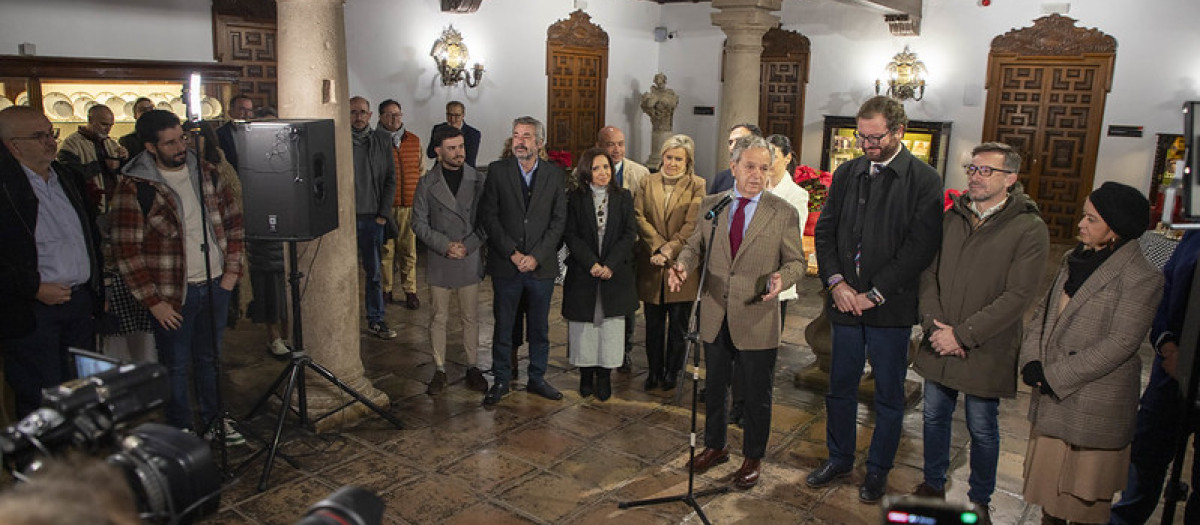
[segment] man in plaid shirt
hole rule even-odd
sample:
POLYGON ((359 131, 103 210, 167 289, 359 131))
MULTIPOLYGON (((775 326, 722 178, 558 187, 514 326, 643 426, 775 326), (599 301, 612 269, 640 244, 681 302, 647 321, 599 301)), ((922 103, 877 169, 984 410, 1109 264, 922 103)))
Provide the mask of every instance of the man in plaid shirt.
MULTIPOLYGON (((243 269, 243 232, 241 203, 234 198, 230 187, 218 178, 215 167, 199 161, 190 150, 178 117, 168 111, 154 110, 143 115, 136 123, 136 132, 147 150, 126 165, 112 201, 112 242, 120 271, 134 296, 148 308, 153 318, 158 359, 169 369, 170 397, 166 407, 167 423, 183 429, 193 429, 193 410, 189 403, 189 370, 204 431, 216 424, 218 385, 215 348, 220 346, 230 295, 243 269), (202 195, 207 221, 205 226, 198 195, 202 195), (213 287, 207 280, 211 272, 213 287)), ((245 441, 227 426, 226 439, 232 443, 245 441)))

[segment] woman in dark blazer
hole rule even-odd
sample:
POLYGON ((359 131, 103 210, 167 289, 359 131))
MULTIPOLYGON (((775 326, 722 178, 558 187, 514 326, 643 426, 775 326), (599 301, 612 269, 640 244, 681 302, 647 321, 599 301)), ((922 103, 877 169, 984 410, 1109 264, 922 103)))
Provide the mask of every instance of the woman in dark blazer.
POLYGON ((610 370, 621 366, 624 356, 625 316, 636 310, 637 303, 632 254, 636 228, 631 193, 618 185, 612 175, 612 160, 599 148, 592 148, 582 154, 573 174, 580 184, 568 195, 566 228, 564 238, 568 248, 567 271, 563 286, 562 315, 568 322, 570 362, 580 370, 580 395, 586 397, 595 394, 600 401, 607 400, 611 395, 610 370))
POLYGON ((1138 353, 1149 329, 1162 292, 1163 276, 1145 258, 1136 239, 1148 228, 1149 203, 1136 188, 1109 181, 1088 196, 1079 225, 1079 245, 1065 255, 1050 289, 1027 325, 1020 355, 1022 380, 1033 389, 1029 411, 1031 430, 1025 462, 1024 499, 1043 507, 1043 524, 1108 523, 1112 496, 1125 487, 1140 390, 1141 364, 1138 353))

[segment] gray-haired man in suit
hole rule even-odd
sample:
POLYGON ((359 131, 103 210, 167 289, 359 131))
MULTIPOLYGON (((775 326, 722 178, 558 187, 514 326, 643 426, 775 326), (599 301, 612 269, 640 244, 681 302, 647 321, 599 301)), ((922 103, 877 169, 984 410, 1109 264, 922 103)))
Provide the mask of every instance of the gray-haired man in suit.
POLYGON ((427 394, 436 395, 443 391, 448 381, 445 369, 446 341, 446 324, 449 314, 451 293, 457 294, 463 331, 463 347, 467 363, 466 384, 472 390, 487 391, 487 382, 477 365, 478 331, 477 326, 478 288, 483 276, 482 248, 485 237, 483 229, 476 226, 476 214, 483 191, 483 177, 472 167, 465 164, 465 140, 462 130, 449 126, 444 126, 435 130, 432 139, 438 162, 418 183, 414 196, 412 226, 415 235, 427 248, 427 277, 434 311, 430 328, 436 370, 428 386, 427 394))

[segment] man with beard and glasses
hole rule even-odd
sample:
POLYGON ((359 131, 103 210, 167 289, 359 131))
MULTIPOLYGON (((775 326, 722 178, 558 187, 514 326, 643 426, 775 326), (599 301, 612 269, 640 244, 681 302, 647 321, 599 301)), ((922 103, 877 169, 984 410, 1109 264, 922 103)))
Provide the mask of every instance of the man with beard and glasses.
POLYGON ((944 498, 950 460, 951 420, 961 391, 964 401, 967 429, 971 437, 968 499, 977 505, 981 524, 991 525, 989 505, 995 486, 1000 447, 998 416, 999 398, 1015 398, 1017 361, 1022 339, 1023 314, 1037 296, 1049 248, 1048 231, 1035 203, 1026 195, 1017 179, 1022 157, 1008 144, 989 142, 973 148, 971 162, 964 167, 968 177, 968 193, 959 197, 944 215, 942 244, 938 256, 922 275, 919 306, 926 340, 914 358, 914 369, 924 377, 924 479, 913 492, 916 496, 944 498))
POLYGON ((859 490, 860 502, 875 503, 883 497, 899 442, 905 402, 904 387, 912 325, 918 323, 918 283, 922 271, 930 265, 940 245, 943 208, 942 179, 935 169, 914 157, 901 143, 908 121, 902 105, 894 99, 879 95, 868 100, 858 110, 856 138, 865 155, 842 164, 835 173, 825 207, 815 229, 815 244, 821 279, 829 291, 827 307, 832 327, 833 356, 829 390, 826 396, 828 460, 806 478, 809 487, 823 487, 851 473, 856 447, 857 394, 866 359, 870 359, 874 376, 876 425, 868 454, 866 477, 859 490))
MULTIPOLYGON (((112 240, 118 267, 132 294, 148 308, 153 320, 158 359, 168 368, 170 393, 165 411, 168 424, 185 429, 197 429, 189 399, 189 381, 194 384, 202 432, 216 429, 218 385, 216 348, 220 347, 230 295, 243 270, 244 247, 241 205, 224 179, 207 163, 202 164, 190 150, 178 118, 169 111, 153 110, 144 114, 135 127, 147 151, 126 166, 112 201, 112 240)), ((225 421, 225 435, 227 444, 244 443, 244 439, 225 421)))
POLYGON ((483 192, 484 178, 472 167, 466 164, 464 132, 449 125, 436 129, 432 138, 439 161, 420 181, 415 193, 413 209, 413 231, 427 248, 427 279, 434 311, 430 327, 431 341, 436 369, 427 389, 427 394, 436 395, 443 391, 448 382, 445 366, 446 344, 446 323, 449 316, 451 294, 457 295, 462 332, 462 343, 468 368, 465 377, 468 388, 485 393, 488 384, 481 371, 476 365, 479 345, 477 321, 478 289, 484 273, 481 249, 485 238, 484 229, 476 224, 478 204, 483 192))
POLYGON ((365 277, 365 290, 364 294, 368 332, 381 339, 393 339, 398 335, 384 320, 385 308, 382 287, 382 275, 381 251, 384 241, 385 227, 391 218, 392 204, 396 191, 395 166, 392 157, 390 135, 374 132, 369 126, 372 113, 367 99, 357 96, 350 99, 353 153, 357 246, 365 277))
POLYGON ((484 405, 495 405, 510 392, 512 331, 522 293, 528 298, 527 318, 530 361, 528 369, 527 391, 552 400, 562 400, 562 394, 544 379, 548 358, 548 318, 555 277, 558 273, 557 252, 566 224, 566 195, 564 189, 565 174, 553 162, 540 162, 538 154, 545 142, 545 128, 541 122, 527 115, 514 120, 512 128, 512 156, 489 164, 483 197, 479 205, 478 220, 486 233, 489 247, 487 265, 492 275, 494 295, 493 369, 495 382, 483 400, 484 405))
POLYGON ((409 310, 419 309, 415 271, 417 261, 416 240, 411 221, 413 201, 417 185, 423 174, 420 140, 416 135, 406 130, 400 103, 394 100, 388 99, 379 104, 379 125, 374 134, 384 136, 390 145, 389 153, 393 159, 395 172, 395 187, 392 214, 396 227, 396 237, 385 241, 382 252, 382 282, 383 294, 387 302, 403 304, 409 310), (402 302, 394 294, 395 282, 393 264, 399 266, 400 282, 405 298, 402 302))

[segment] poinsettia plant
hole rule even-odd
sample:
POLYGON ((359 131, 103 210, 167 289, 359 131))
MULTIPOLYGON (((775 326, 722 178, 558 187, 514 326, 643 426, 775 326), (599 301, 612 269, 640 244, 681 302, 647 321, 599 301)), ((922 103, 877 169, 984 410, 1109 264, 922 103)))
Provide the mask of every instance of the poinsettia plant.
POLYGON ((810 212, 821 212, 828 194, 828 189, 832 182, 832 174, 827 171, 820 171, 806 165, 802 165, 797 167, 793 175, 793 179, 795 183, 805 189, 809 194, 808 208, 810 212))
POLYGON ((550 161, 555 163, 565 170, 569 171, 572 167, 573 161, 571 153, 565 150, 548 150, 546 153, 550 161))

